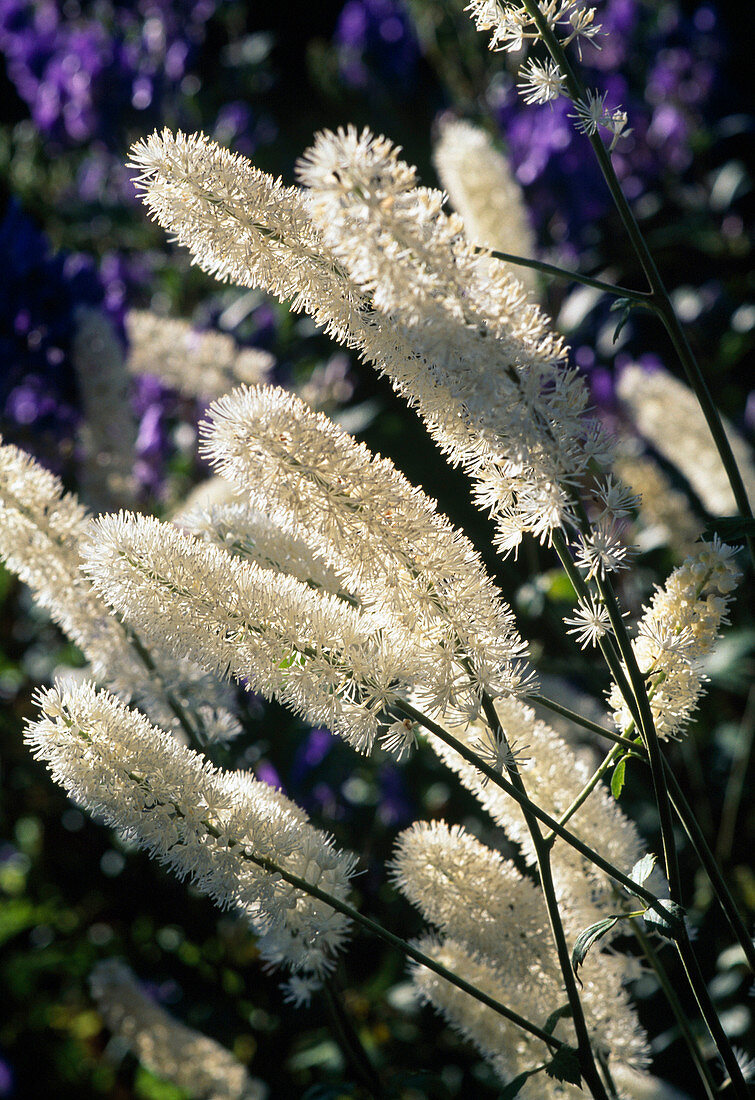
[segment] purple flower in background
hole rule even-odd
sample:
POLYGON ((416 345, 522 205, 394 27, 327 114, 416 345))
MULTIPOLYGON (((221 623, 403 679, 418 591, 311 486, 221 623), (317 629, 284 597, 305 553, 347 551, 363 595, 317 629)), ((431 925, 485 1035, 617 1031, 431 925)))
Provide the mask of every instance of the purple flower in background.
POLYGON ((268 759, 263 759, 257 765, 255 769, 255 775, 258 780, 285 793, 285 787, 274 765, 268 759))
MULTIPOLYGON (((608 110, 622 106, 627 112, 633 133, 619 143, 613 155, 613 164, 628 198, 632 201, 657 184, 666 172, 678 173, 689 167, 691 138, 703 125, 703 107, 709 102, 715 79, 715 62, 721 48, 714 35, 716 15, 706 6, 700 8, 691 22, 666 8, 660 17, 634 0, 608 0, 598 7, 598 18, 607 33, 600 36, 600 50, 588 42, 583 47, 583 72, 587 86, 605 95, 608 110)), ((538 229, 544 241, 577 253, 595 238, 595 222, 609 212, 611 201, 584 136, 576 132, 569 116, 573 109, 565 98, 542 106, 526 106, 513 86, 500 92, 494 107, 519 182, 523 185, 538 229)))
POLYGON ((342 79, 351 88, 366 89, 372 77, 393 85, 397 83, 405 88, 412 85, 419 56, 419 46, 406 10, 397 0, 347 0, 340 14, 334 36, 342 79))
MULTIPOLYGON (((39 458, 58 469, 69 450, 79 416, 77 386, 70 352, 75 329, 75 312, 78 306, 105 307, 107 289, 90 258, 79 255, 52 252, 48 239, 11 199, 0 223, 0 267, 4 275, 0 289, 0 355, 3 365, 0 374, 0 422, 5 435, 26 445, 36 438, 39 458)), ((117 315, 110 316, 117 323, 117 315)))
POLYGON ((176 391, 166 386, 159 378, 149 375, 140 375, 133 378, 132 408, 137 424, 136 453, 133 471, 138 484, 149 494, 158 496, 166 476, 166 464, 174 449, 170 430, 177 411, 178 397, 176 391))
POLYGON ((409 824, 416 817, 418 810, 415 800, 411 798, 403 770, 390 763, 381 766, 378 777, 380 795, 378 804, 377 815, 382 823, 388 827, 399 828, 409 824))
POLYGON ((5 55, 8 74, 40 130, 49 138, 62 145, 80 145, 96 139, 109 147, 122 148, 124 126, 146 111, 150 115, 140 123, 141 129, 162 119, 165 95, 178 93, 204 39, 204 26, 215 10, 215 0, 186 0, 172 3, 167 0, 140 0, 136 3, 85 4, 69 17, 64 6, 47 0, 0 0, 0 51, 5 55))

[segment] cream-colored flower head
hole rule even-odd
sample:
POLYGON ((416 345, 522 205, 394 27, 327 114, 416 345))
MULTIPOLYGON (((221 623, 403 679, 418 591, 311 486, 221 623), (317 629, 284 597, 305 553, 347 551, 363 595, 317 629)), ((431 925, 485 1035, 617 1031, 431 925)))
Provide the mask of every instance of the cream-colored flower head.
MULTIPOLYGON (((508 743, 527 759, 520 767, 528 796, 557 820, 567 809, 593 773, 592 761, 576 756, 572 748, 526 704, 514 698, 496 700, 496 710, 508 743)), ((551 850, 552 869, 566 928, 575 936, 586 927, 615 909, 615 898, 612 880, 562 840, 557 839, 551 850)), ((621 811, 607 789, 599 784, 570 819, 567 827, 585 843, 627 874, 645 851, 634 824, 621 811)), ((435 752, 455 771, 464 786, 470 790, 493 819, 520 848, 527 862, 534 867, 537 863, 536 854, 520 809, 504 791, 485 780, 477 769, 433 734, 428 739, 435 752)), ((485 728, 478 722, 466 728, 447 726, 455 737, 476 753, 485 745, 485 728)))
POLYGON ((393 720, 392 706, 426 675, 422 662, 413 651, 409 634, 386 630, 383 624, 336 596, 314 590, 292 576, 258 566, 155 519, 124 514, 99 518, 83 553, 84 567, 99 594, 137 631, 156 638, 177 656, 190 658, 217 675, 234 677, 268 698, 277 698, 316 725, 324 725, 341 735, 360 751, 368 751, 381 727, 393 720))
MULTIPOLYGON (((505 156, 495 148, 488 134, 481 128, 466 121, 444 116, 439 120, 437 139, 433 153, 433 161, 439 177, 453 207, 463 220, 465 236, 474 244, 527 258, 534 258, 536 253, 534 235, 527 216, 521 189, 515 179, 505 156)), ((521 282, 530 295, 537 296, 538 287, 535 272, 525 266, 507 265, 507 269, 521 282)))
POLYGON ((439 513, 435 502, 405 479, 389 460, 374 455, 321 414, 312 412, 301 400, 279 389, 257 387, 235 391, 210 407, 210 422, 203 426, 203 450, 217 468, 260 512, 291 517, 301 538, 342 577, 347 590, 389 629, 408 631, 430 679, 424 684, 424 699, 433 710, 474 707, 482 687, 497 695, 519 690, 525 673, 520 661, 526 649, 515 628, 511 611, 501 598, 468 539, 439 513))
MULTIPOLYGON (((546 1019, 563 994, 562 979, 542 893, 509 862, 457 826, 419 822, 398 837, 392 875, 401 890, 443 937, 425 937, 422 949, 525 1017, 536 1022, 546 1019)), ((505 1082, 550 1060, 542 1042, 497 1016, 493 1011, 419 966, 412 971, 417 990, 477 1045, 505 1082)), ((605 1053, 611 1065, 620 1063, 639 1072, 647 1061, 647 1044, 623 985, 624 965, 619 955, 597 953, 587 959, 582 976, 582 997, 587 1025, 595 1045, 605 1053)), ((528 1081, 528 1097, 553 1096, 549 1078, 539 1075, 528 1081)), ((571 1024, 562 1020, 554 1033, 564 1041, 575 1043, 571 1024)))
POLYGON ((360 350, 419 411, 434 437, 453 463, 462 463, 477 481, 476 500, 495 514, 500 548, 515 551, 525 530, 545 539, 569 512, 567 485, 579 482, 593 459, 607 450, 597 422, 584 416, 589 401, 583 381, 565 367, 564 347, 514 277, 465 239, 461 219, 442 213, 443 193, 416 186, 416 174, 386 139, 350 130, 322 134, 299 164, 306 191, 285 187, 202 136, 156 134, 133 148, 133 166, 141 171, 136 181, 155 217, 189 248, 203 269, 246 286, 261 286, 308 312, 336 338, 360 350))
POLYGON ((349 932, 347 919, 260 866, 254 859, 267 859, 344 901, 356 859, 338 850, 327 835, 311 827, 303 811, 275 789, 245 773, 220 771, 105 691, 96 692, 91 684, 61 684, 38 694, 42 718, 29 726, 25 737, 36 758, 45 760, 52 776, 80 805, 139 845, 182 878, 187 877, 222 908, 236 908, 261 935, 261 952, 273 963, 284 962, 290 969, 320 976, 332 968, 349 932))
MULTIPOLYGON (((721 625, 727 623, 727 608, 741 575, 735 559, 735 550, 716 538, 710 543, 698 542, 694 554, 672 572, 663 587, 657 586, 651 601, 638 625, 638 636, 632 643, 639 668, 645 676, 656 732, 663 738, 679 736, 691 719, 703 690, 704 675, 702 661, 711 651, 718 637, 721 625)), ((608 696, 618 728, 628 730, 633 720, 615 683, 608 696)))
POLYGON ((265 1100, 268 1090, 261 1080, 249 1076, 245 1068, 225 1047, 178 1020, 152 999, 141 986, 130 968, 118 960, 109 959, 96 964, 90 975, 89 982, 91 993, 106 1026, 133 1054, 143 1066, 158 1077, 171 1083, 197 1100, 265 1100))
POLYGON ((187 660, 175 659, 157 647, 152 636, 148 648, 130 632, 96 593, 81 571, 81 545, 88 539, 91 517, 73 494, 64 493, 62 482, 18 448, 0 445, 0 558, 28 586, 38 602, 83 653, 89 663, 89 674, 127 701, 137 705, 159 724, 183 736, 185 732, 179 721, 177 710, 189 720, 196 743, 227 740, 241 730, 233 714, 234 702, 228 687, 187 660))
POLYGON ((253 383, 265 381, 275 361, 270 353, 259 349, 239 348, 229 335, 214 331, 198 331, 185 320, 163 317, 148 310, 130 310, 125 319, 129 343, 128 369, 135 375, 150 374, 157 375, 167 384, 187 394, 204 398, 214 398, 231 389, 240 382, 253 383))

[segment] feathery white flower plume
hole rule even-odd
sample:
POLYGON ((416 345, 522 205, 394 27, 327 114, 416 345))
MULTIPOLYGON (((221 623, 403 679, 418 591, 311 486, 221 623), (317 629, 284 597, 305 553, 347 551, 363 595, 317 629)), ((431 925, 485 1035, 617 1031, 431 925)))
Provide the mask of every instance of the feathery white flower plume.
POLYGON ((212 503, 191 508, 173 519, 175 524, 198 537, 256 565, 293 576, 315 590, 323 590, 357 606, 358 600, 346 590, 345 578, 325 560, 323 556, 298 534, 295 518, 282 512, 262 511, 237 499, 226 503, 212 503))
MULTIPOLYGON (((484 989, 524 1017, 536 1022, 544 1021, 564 998, 560 968, 550 934, 543 894, 508 861, 457 826, 418 822, 399 836, 393 863, 393 877, 400 889, 442 935, 443 941, 423 940, 423 949, 436 958, 448 951, 456 955, 453 966, 475 983, 487 971, 484 989)), ((623 985, 624 962, 618 955, 596 954, 586 960, 582 997, 588 1029, 595 1045, 608 1057, 609 1065, 623 1064, 639 1071, 647 1061, 647 1044, 623 985)), ((432 1002, 482 1050, 505 1081, 550 1059, 542 1041, 499 1019, 494 1042, 490 1008, 474 1007, 469 995, 452 993, 447 982, 433 979, 423 967, 416 967, 412 974, 421 994, 432 1002)), ((575 1042, 571 1022, 560 1021, 555 1036, 571 1044, 575 1042)), ((551 1095, 549 1080, 533 1078, 531 1096, 551 1095)))
POLYGON ((114 958, 97 963, 89 976, 90 991, 106 1026, 133 1054, 140 1063, 151 1072, 181 1089, 196 1100, 265 1100, 269 1090, 260 1079, 250 1077, 243 1065, 221 1044, 179 1021, 153 1000, 142 987, 129 967, 114 958))
MULTIPOLYGON (((496 699, 495 706, 507 741, 527 745, 528 763, 521 770, 529 798, 556 819, 566 811, 593 773, 592 761, 577 756, 556 732, 536 716, 534 710, 518 699, 496 699)), ((565 924, 575 934, 615 909, 613 881, 561 839, 556 839, 551 850, 551 861, 554 879, 565 924)), ((568 827, 575 835, 627 874, 645 850, 634 825, 621 811, 607 789, 599 783, 569 821, 568 827)), ((526 861, 534 867, 537 861, 531 838, 518 805, 500 788, 484 781, 485 777, 442 741, 430 733, 428 742, 439 756, 459 777, 493 819, 521 849, 526 861)), ((486 728, 475 722, 467 728, 445 726, 457 739, 474 751, 486 728)))
POLYGON ((389 460, 377 457, 321 414, 312 412, 301 400, 278 388, 241 388, 211 406, 209 423, 203 426, 203 450, 223 476, 248 495, 254 507, 268 514, 285 514, 295 520, 297 533, 340 575, 363 607, 392 627, 408 630, 428 672, 423 695, 433 709, 470 705, 483 684, 497 695, 517 690, 523 675, 520 660, 526 649, 516 631, 511 611, 501 598, 468 539, 439 513, 435 502, 405 479, 389 460))
POLYGON ((382 724, 393 720, 392 707, 425 673, 407 634, 385 630, 384 625, 332 595, 315 591, 293 577, 246 562, 155 519, 123 514, 101 518, 93 525, 92 538, 83 553, 84 567, 98 592, 137 630, 158 638, 168 650, 191 659, 218 675, 234 677, 269 698, 277 698, 316 725, 326 726, 346 738, 359 751, 368 751, 382 724))
POLYGON ((61 481, 13 445, 0 445, 0 558, 29 587, 38 602, 83 653, 90 665, 90 674, 126 701, 134 703, 165 728, 180 731, 178 712, 190 718, 195 738, 202 742, 226 738, 239 728, 231 712, 235 704, 227 687, 188 661, 176 660, 156 648, 152 637, 148 651, 117 619, 81 572, 81 545, 88 535, 91 518, 73 494, 65 494, 61 481))
POLYGON ((138 184, 153 215, 187 247, 205 270, 247 286, 259 285, 310 314, 333 335, 359 349, 419 411, 442 449, 481 481, 484 505, 495 507, 502 550, 515 550, 525 529, 542 538, 569 512, 564 483, 579 482, 593 456, 605 450, 596 421, 583 417, 589 400, 583 381, 564 367, 564 349, 538 308, 528 301, 519 282, 464 239, 462 222, 441 212, 443 193, 415 187, 415 171, 401 161, 390 141, 351 130, 321 135, 299 165, 310 192, 285 187, 200 135, 156 134, 133 148, 133 166, 140 169, 138 184))
POLYGON ((95 691, 91 684, 60 685, 37 694, 43 717, 28 726, 25 738, 36 758, 46 761, 50 774, 77 803, 136 843, 223 908, 237 908, 261 936, 261 953, 272 963, 284 962, 289 968, 319 976, 330 970, 348 935, 349 921, 329 906, 294 887, 253 861, 265 858, 342 900, 347 896, 356 858, 337 849, 328 836, 310 825, 303 811, 279 792, 244 772, 225 772, 214 767, 105 691, 95 691))
MULTIPOLYGON (((712 543, 698 543, 693 554, 669 576, 664 586, 656 586, 655 593, 638 626, 638 635, 632 645, 640 670, 645 676, 656 732, 663 738, 679 736, 692 717, 703 689, 702 659, 711 652, 722 625, 729 621, 726 616, 732 593, 741 576, 735 561, 735 550, 715 537, 712 543)), ((609 693, 609 705, 614 709, 614 720, 620 730, 627 730, 633 721, 616 683, 609 693)))

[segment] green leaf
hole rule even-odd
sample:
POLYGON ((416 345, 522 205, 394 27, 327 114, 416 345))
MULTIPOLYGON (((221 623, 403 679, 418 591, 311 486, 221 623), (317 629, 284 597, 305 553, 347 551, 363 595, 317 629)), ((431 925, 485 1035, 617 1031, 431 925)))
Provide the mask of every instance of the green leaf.
POLYGON ((530 1070, 523 1072, 518 1075, 507 1084, 499 1094, 499 1100, 512 1100, 519 1095, 522 1088, 528 1079, 535 1071, 530 1070))
POLYGON ((617 923, 618 917, 603 918, 580 933, 574 945, 571 958, 572 966, 576 976, 579 967, 583 964, 588 952, 593 945, 617 923))
POLYGON ((669 899, 659 899, 661 906, 668 916, 662 916, 654 909, 648 908, 643 914, 643 918, 650 929, 657 932, 665 938, 671 940, 676 939, 684 921, 684 910, 678 905, 669 899))
POLYGON ((610 786, 611 792, 615 800, 619 800, 625 781, 626 763, 627 757, 625 756, 618 761, 613 771, 610 786))
POLYGON ((641 886, 650 875, 656 863, 656 856, 651 853, 646 853, 633 867, 629 875, 633 882, 641 886))
POLYGON ((726 542, 743 541, 748 537, 755 537, 755 519, 750 517, 732 516, 725 517, 710 517, 702 537, 710 539, 715 533, 726 542))
POLYGON ((634 301, 627 298, 618 298, 612 304, 610 308, 610 312, 621 312, 621 316, 613 335, 613 342, 616 342, 623 328, 629 320, 631 312, 634 307, 634 301))
POLYGON ((576 1050, 567 1046, 562 1046, 556 1053, 550 1063, 545 1066, 546 1075, 558 1081, 571 1083, 579 1087, 581 1083, 581 1074, 579 1060, 576 1050))
POLYGON ((570 1018, 572 1014, 571 1006, 567 1003, 556 1010, 548 1017, 543 1029, 548 1034, 551 1036, 559 1020, 563 1018, 570 1018))

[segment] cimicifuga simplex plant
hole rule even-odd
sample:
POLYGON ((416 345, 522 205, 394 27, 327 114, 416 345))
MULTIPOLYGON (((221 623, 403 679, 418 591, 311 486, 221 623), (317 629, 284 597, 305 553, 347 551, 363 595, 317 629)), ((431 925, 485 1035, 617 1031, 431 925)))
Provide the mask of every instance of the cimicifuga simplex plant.
MULTIPOLYGON (((474 502, 491 517, 497 551, 512 556, 532 537, 557 557, 574 591, 574 610, 563 623, 570 640, 606 663, 611 681, 600 722, 543 693, 512 612, 472 543, 418 486, 295 395, 267 385, 238 385, 233 356, 206 354, 213 400, 202 426, 200 450, 216 474, 210 491, 166 521, 127 510, 93 515, 50 474, 13 446, 0 447, 0 553, 85 656, 87 671, 40 691, 26 742, 75 801, 250 926, 268 965, 284 970, 285 996, 298 1007, 327 991, 356 924, 406 955, 417 997, 432 1006, 487 1059, 507 1097, 635 1097, 671 1095, 650 1070, 650 1046, 630 996, 639 956, 621 951, 619 938, 632 933, 665 991, 706 1095, 746 1096, 747 1057, 731 1046, 705 983, 684 915, 690 887, 679 878, 675 830, 686 829, 746 962, 755 962, 750 935, 664 754, 664 740, 683 737, 705 685, 704 663, 724 625, 745 561, 713 532, 654 591, 635 623, 621 607, 613 582, 633 561, 626 534, 641 502, 613 468, 613 441, 591 409, 585 384, 516 267, 565 274, 532 258, 519 195, 503 158, 471 124, 445 121, 436 152, 438 170, 461 214, 449 212, 444 193, 424 186, 389 139, 351 128, 319 134, 298 163, 298 186, 287 186, 200 134, 156 132, 131 150, 137 186, 151 215, 212 275, 286 299, 381 373, 418 413, 445 457, 468 473, 474 502), (336 733, 360 754, 437 754, 518 853, 514 861, 455 822, 418 821, 399 835, 385 881, 420 911, 428 929, 411 942, 354 905, 351 882, 360 865, 358 836, 346 852, 286 796, 245 772, 212 765, 206 751, 218 742, 231 747, 239 728, 233 681, 336 733), (644 761, 655 796, 663 846, 658 861, 616 802, 628 759, 644 761), (590 730, 608 750, 597 767, 544 721, 544 708, 590 730), (700 1017, 689 1020, 657 954, 658 939, 674 945, 700 1017)), ((520 71, 520 90, 531 103, 570 96, 576 124, 590 139, 649 281, 645 292, 587 279, 629 307, 637 301, 659 314, 676 346, 712 435, 699 444, 725 470, 743 523, 728 525, 735 542, 748 528, 749 505, 730 445, 653 262, 611 168, 611 151, 629 130, 625 114, 582 86, 565 50, 600 34, 593 8, 570 2, 475 0, 469 8, 495 49, 531 51, 520 71)), ((111 959, 94 970, 91 988, 109 1027, 147 1066, 198 1096, 258 1096, 265 1091, 228 1053, 152 1005, 127 967, 111 959)), ((134 318, 141 358, 180 376, 180 340, 147 315, 134 318)), ((376 1095, 393 1093, 362 1050, 363 1088, 376 1095)), ((125 480, 122 446, 112 468, 119 491, 125 480)), ((87 432, 91 447, 108 433, 95 423, 87 432)))

